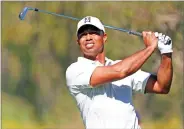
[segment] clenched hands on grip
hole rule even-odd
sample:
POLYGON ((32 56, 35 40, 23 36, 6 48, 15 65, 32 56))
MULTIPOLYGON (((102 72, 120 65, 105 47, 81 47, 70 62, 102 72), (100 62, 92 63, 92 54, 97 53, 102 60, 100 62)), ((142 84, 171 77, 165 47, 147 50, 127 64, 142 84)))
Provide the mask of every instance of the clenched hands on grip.
POLYGON ((155 51, 155 47, 156 49, 158 44, 158 38, 155 36, 154 32, 147 31, 143 31, 142 33, 143 37, 143 40, 146 47, 152 47, 155 51))
POLYGON ((171 53, 173 52, 172 47, 172 41, 170 37, 161 33, 148 31, 144 31, 142 32, 143 38, 143 40, 146 47, 151 47, 155 48, 153 49, 158 48, 158 50, 159 50, 161 54, 167 53, 171 53))

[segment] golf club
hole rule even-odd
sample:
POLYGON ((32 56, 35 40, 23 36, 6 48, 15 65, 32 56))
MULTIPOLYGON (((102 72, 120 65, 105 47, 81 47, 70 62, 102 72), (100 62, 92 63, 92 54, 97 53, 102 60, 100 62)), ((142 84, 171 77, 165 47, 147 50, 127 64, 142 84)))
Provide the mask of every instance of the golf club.
MULTIPOLYGON (((62 17, 77 21, 81 20, 81 19, 65 15, 61 14, 59 14, 55 13, 42 10, 38 9, 39 8, 23 7, 25 8, 21 11, 23 12, 20 12, 19 17, 20 20, 24 20, 28 11, 28 10, 32 10, 38 12, 40 12, 53 15, 62 17)), ((130 34, 142 37, 142 33, 129 30, 128 30, 121 28, 116 27, 107 25, 104 25, 105 28, 107 28, 120 31, 125 32, 129 34, 130 34)))

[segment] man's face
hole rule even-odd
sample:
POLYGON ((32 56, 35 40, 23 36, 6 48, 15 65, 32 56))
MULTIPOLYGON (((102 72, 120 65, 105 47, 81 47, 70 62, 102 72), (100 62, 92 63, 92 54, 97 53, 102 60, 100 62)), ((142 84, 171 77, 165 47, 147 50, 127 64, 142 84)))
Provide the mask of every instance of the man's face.
POLYGON ((102 53, 104 48, 104 44, 107 38, 106 34, 102 33, 104 32, 95 27, 91 25, 87 25, 80 28, 80 30, 78 32, 78 39, 77 41, 83 54, 87 56, 94 57, 95 57, 100 53, 102 53))

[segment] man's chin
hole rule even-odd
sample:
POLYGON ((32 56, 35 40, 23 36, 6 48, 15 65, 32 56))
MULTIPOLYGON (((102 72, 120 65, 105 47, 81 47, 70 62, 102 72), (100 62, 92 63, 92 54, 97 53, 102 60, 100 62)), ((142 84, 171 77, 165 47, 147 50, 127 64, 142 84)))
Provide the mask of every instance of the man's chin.
POLYGON ((99 54, 95 53, 84 53, 84 57, 92 59, 96 59, 96 56, 99 54))

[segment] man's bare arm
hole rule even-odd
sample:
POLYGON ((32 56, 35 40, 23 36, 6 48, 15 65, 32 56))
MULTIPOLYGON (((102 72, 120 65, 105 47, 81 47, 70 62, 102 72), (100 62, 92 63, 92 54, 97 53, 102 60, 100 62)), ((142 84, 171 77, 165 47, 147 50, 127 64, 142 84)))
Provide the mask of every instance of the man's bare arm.
POLYGON ((141 66, 145 63, 145 62, 151 55, 154 51, 156 47, 157 49, 158 40, 153 32, 148 32, 142 31, 144 43, 146 47, 146 48, 130 56, 123 60, 118 63, 111 66, 100 66, 95 69, 92 75, 90 80, 90 84, 94 87, 98 85, 117 80, 124 78, 132 74, 142 67, 141 66))
POLYGON ((95 69, 92 75, 90 80, 90 84, 95 87, 96 86, 100 84, 101 84, 113 81, 124 78, 132 74, 138 70, 150 56, 153 52, 154 52, 155 48, 151 46, 146 48, 141 51, 140 51, 125 59, 119 62, 114 65, 110 66, 100 66, 95 69))
POLYGON ((160 66, 157 73, 157 77, 155 74, 155 76, 153 75, 149 77, 151 78, 149 78, 147 83, 145 92, 147 93, 151 93, 166 94, 170 91, 170 89, 172 81, 173 74, 172 57, 172 53, 167 53, 169 54, 165 54, 161 55, 162 57, 160 66))

